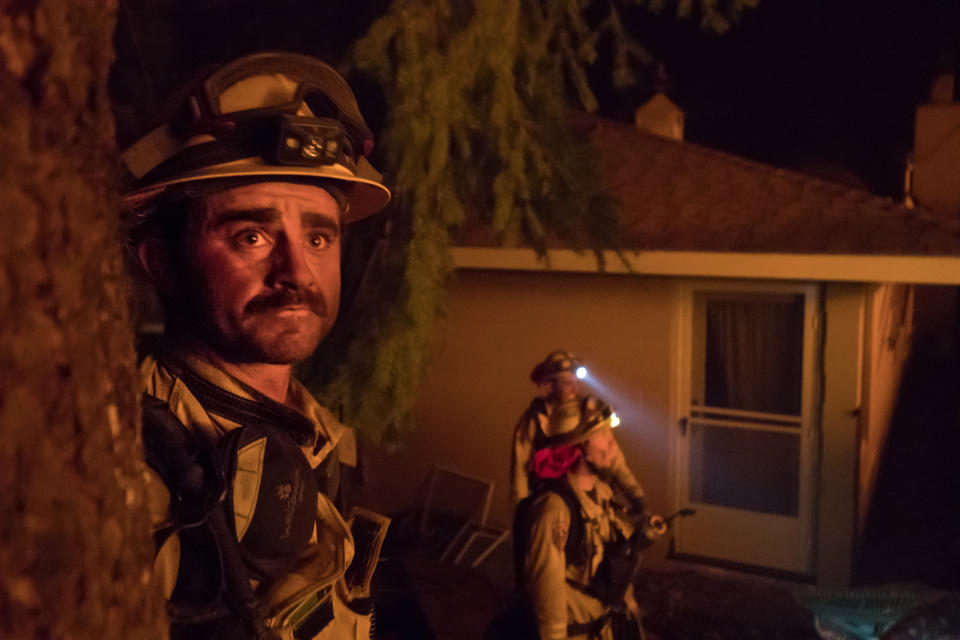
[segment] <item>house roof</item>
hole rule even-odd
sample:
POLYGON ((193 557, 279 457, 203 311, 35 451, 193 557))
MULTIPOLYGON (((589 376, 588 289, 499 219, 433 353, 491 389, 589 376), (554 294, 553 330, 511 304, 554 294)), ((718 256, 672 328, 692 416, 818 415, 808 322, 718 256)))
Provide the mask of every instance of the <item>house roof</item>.
POLYGON ((633 126, 592 118, 591 137, 601 151, 600 160, 605 183, 622 203, 621 219, 628 235, 627 248, 642 250, 656 250, 801 253, 808 254, 960 255, 960 221, 948 220, 921 209, 911 209, 888 198, 882 198, 856 188, 764 164, 693 144, 666 139, 637 130, 633 126))
MULTIPOLYGON (((587 116, 577 116, 576 124, 588 130, 599 151, 603 178, 611 193, 620 201, 626 250, 652 251, 925 256, 960 256, 960 221, 945 219, 923 209, 914 209, 860 189, 789 170, 782 169, 690 143, 663 138, 640 131, 633 126, 587 116)), ((461 234, 459 246, 498 246, 490 232, 472 228, 461 234)))

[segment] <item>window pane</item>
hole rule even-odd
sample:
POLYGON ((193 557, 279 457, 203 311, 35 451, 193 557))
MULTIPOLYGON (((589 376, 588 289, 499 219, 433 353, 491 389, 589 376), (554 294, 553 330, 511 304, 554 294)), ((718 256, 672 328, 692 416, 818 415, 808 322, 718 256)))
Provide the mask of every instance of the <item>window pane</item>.
POLYGON ((804 301, 803 295, 787 296, 770 295, 747 298, 718 298, 706 300, 705 402, 707 406, 794 415, 800 415, 803 355, 804 301))
POLYGON ((690 433, 690 489, 692 501, 790 516, 798 515, 800 442, 799 435, 721 427, 705 426, 692 422, 690 433))

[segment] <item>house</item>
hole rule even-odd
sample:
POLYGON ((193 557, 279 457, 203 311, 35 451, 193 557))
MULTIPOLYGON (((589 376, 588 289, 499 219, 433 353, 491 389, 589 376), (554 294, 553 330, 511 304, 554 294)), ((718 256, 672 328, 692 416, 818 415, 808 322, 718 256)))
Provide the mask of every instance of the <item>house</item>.
POLYGON ((849 585, 853 555, 864 525, 905 359, 910 347, 917 285, 960 285, 960 222, 848 187, 603 120, 592 120, 588 126, 601 154, 604 180, 621 202, 629 267, 611 252, 601 273, 593 256, 555 246, 546 264, 528 248, 502 248, 468 232, 453 252, 458 270, 450 292, 448 321, 418 398, 415 429, 397 455, 376 454, 367 490, 377 508, 413 505, 432 464, 496 481, 490 522, 509 523, 507 484, 512 427, 536 391, 527 379, 531 367, 548 352, 562 347, 578 354, 589 367, 588 388, 612 404, 622 419, 617 435, 628 462, 646 489, 649 506, 664 514, 692 505, 698 513, 676 525, 670 544, 652 548, 647 558, 674 557, 776 573, 826 586, 849 585))

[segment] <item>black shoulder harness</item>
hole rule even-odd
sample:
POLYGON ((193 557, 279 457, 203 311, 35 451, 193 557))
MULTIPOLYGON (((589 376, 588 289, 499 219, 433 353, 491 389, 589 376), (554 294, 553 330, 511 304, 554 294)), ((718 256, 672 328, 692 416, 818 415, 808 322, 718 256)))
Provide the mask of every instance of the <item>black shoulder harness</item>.
MULTIPOLYGON (((208 381, 187 368, 163 359, 160 363, 181 380, 208 412, 241 424, 260 423, 270 424, 284 431, 302 447, 314 443, 314 438, 320 440, 323 436, 315 433, 314 425, 308 418, 297 411, 275 401, 253 389, 246 389, 256 400, 250 400, 229 392, 208 381)), ((317 442, 318 447, 323 443, 317 442)))

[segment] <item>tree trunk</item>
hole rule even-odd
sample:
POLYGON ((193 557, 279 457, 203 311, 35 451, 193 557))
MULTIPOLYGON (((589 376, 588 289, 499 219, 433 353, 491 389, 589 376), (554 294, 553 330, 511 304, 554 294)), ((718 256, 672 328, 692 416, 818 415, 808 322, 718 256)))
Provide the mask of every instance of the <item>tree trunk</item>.
POLYGON ((148 489, 139 439, 135 365, 118 229, 113 126, 105 88, 112 52, 115 0, 4 0, 0 2, 0 638, 140 639, 164 637, 163 604, 151 581, 152 550, 145 496, 148 489))

